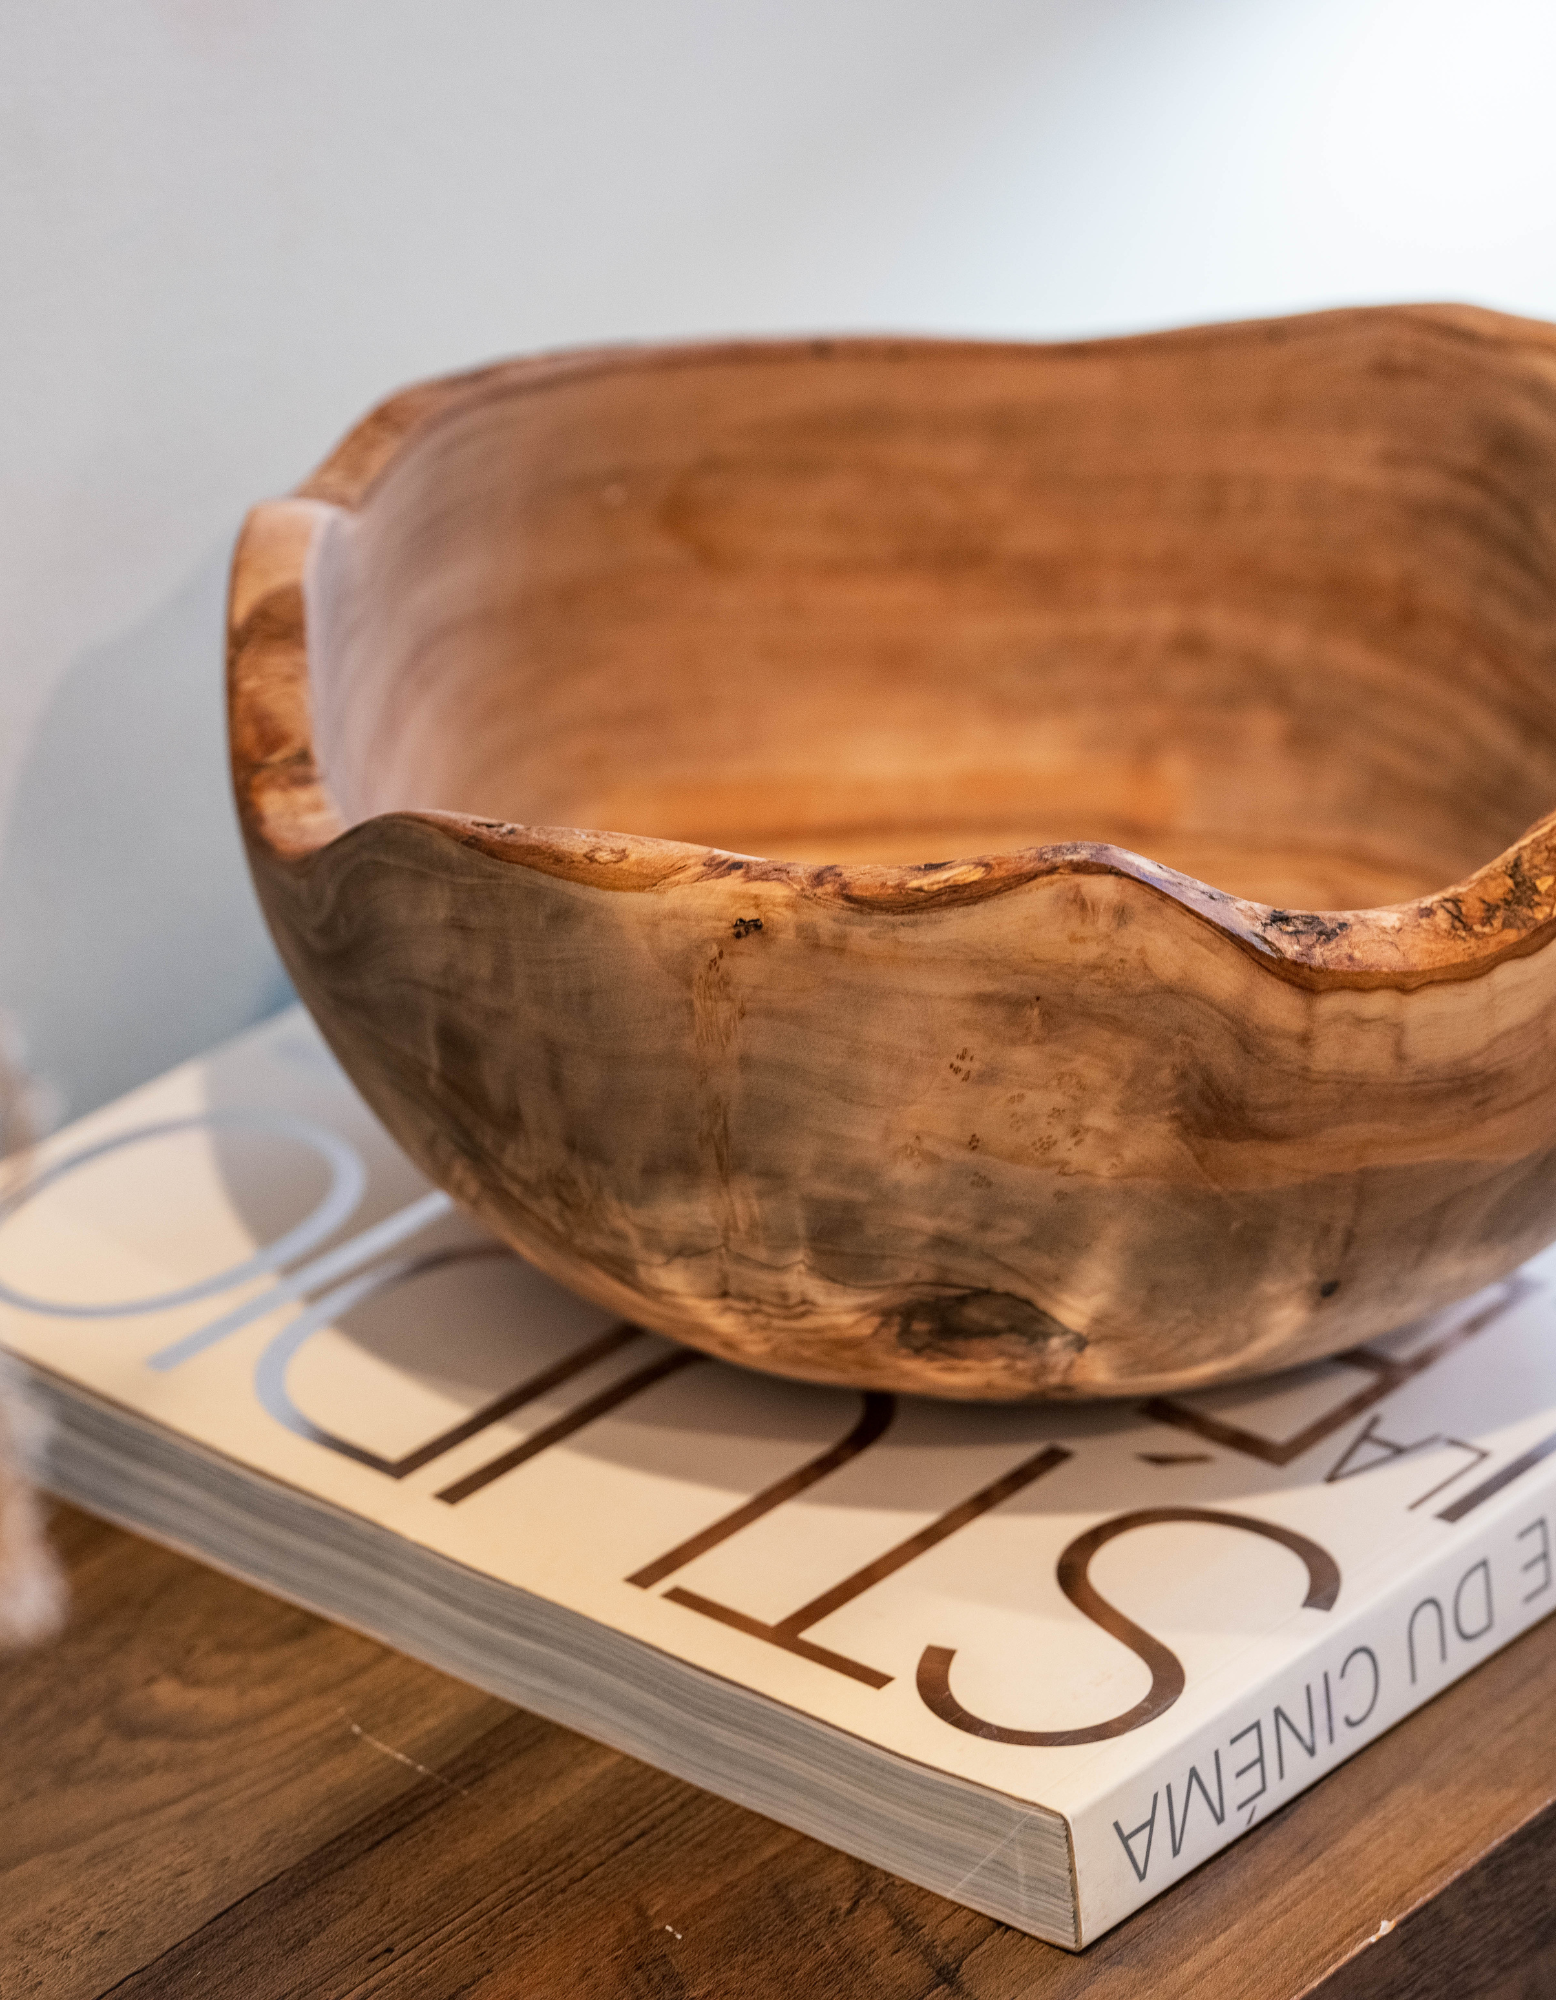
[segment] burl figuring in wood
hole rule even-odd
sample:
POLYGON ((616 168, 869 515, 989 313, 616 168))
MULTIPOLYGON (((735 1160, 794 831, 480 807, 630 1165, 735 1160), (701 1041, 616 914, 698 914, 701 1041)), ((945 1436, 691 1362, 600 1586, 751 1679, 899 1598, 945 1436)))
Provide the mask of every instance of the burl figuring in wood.
POLYGON ((301 994, 367 1099, 424 1169, 544 1270, 636 1321, 740 1362, 812 1380, 976 1398, 1121 1396, 1288 1366, 1379 1335, 1500 1277, 1556 1232, 1556 329, 1476 310, 1376 309, 1053 347, 872 338, 609 351, 517 362, 407 390, 369 416, 296 494, 252 513, 234 561, 229 642, 233 771, 249 852, 267 915, 301 994))

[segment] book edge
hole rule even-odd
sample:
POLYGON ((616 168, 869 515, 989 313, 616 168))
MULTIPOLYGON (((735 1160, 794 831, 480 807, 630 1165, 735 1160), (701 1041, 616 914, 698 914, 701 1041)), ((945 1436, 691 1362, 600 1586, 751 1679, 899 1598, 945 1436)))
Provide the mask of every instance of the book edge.
POLYGON ((53 1425, 42 1481, 55 1495, 496 1695, 1063 1949, 1080 1948, 1078 1887, 1072 1830, 1064 1815, 909 1759, 516 1586, 502 1582, 144 1418, 20 1357, 14 1357, 53 1425), (934 1839, 895 1845, 886 1817, 866 1826, 860 1804, 882 1798, 916 1802, 915 1819, 934 1839), (803 1774, 785 1767, 784 1737, 828 1745, 803 1774), (306 1541, 325 1588, 299 1583, 287 1540, 306 1541), (484 1619, 471 1598, 504 1604, 509 1620, 484 1619), (998 1822, 992 1841, 971 1831, 978 1813, 998 1822), (218 1511, 219 1525, 196 1531, 197 1505, 218 1511), (372 1601, 369 1575, 398 1585, 372 1601), (198 1477, 176 1470, 181 1460, 199 1467, 198 1477))
MULTIPOLYGON (((1384 1595, 1374 1598, 1336 1626, 1318 1631, 1299 1655, 1272 1668, 1242 1691, 1241 1701, 1248 1710, 1273 1708, 1285 1690, 1313 1683, 1332 1654, 1367 1646, 1369 1634, 1382 1645, 1382 1627, 1414 1593, 1425 1592, 1417 1607, 1438 1589, 1447 1594, 1453 1586, 1439 1579, 1457 1569, 1467 1576, 1491 1551, 1515 1514, 1548 1515, 1556 1492, 1556 1454, 1545 1460, 1541 1478, 1499 1497, 1473 1537, 1430 1554, 1403 1572, 1384 1595)), ((1129 1775, 1069 1812, 1078 1930, 1081 1950, 1139 1909, 1182 1882, 1254 1828, 1255 1820, 1235 1826, 1181 1869, 1152 1886, 1125 1882, 1122 1899, 1103 1894, 1099 1871, 1087 1869, 1084 1854, 1118 1825, 1125 1791, 1160 1790, 1199 1759, 1207 1760, 1231 1718, 1231 1704, 1216 1717, 1180 1734, 1129 1775)), ((1556 1589, 1549 1605, 1532 1616, 1511 1623, 1488 1644, 1458 1660, 1432 1685, 1424 1686, 1326 1761, 1318 1761, 1270 1802, 1266 1819, 1438 1697, 1556 1611, 1556 1589)), ((1184 1823, 1189 1813, 1188 1784, 1185 1780, 1184 1823)))

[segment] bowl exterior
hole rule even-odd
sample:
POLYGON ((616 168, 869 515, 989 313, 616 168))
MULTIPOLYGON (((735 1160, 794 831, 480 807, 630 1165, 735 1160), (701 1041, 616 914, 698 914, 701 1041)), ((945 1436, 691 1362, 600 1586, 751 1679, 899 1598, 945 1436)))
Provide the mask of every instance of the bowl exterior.
POLYGON ((1126 875, 1059 867, 1016 886, 920 909, 882 907, 797 871, 725 858, 724 870, 625 893, 495 854, 435 821, 395 815, 352 830, 301 870, 259 871, 268 912, 301 993, 368 1100, 419 1164, 514 1246, 561 1280, 648 1326, 733 1360, 809 1379, 961 1397, 1090 1397, 1157 1391, 1295 1364, 1381 1334, 1504 1275, 1549 1236, 1556 1111, 1549 977, 1540 955, 1510 958, 1477 983, 1315 990, 1282 976, 1168 896, 1126 875))
POLYGON ((421 1167, 541 1268, 644 1325, 731 1359, 804 1379, 966 1398, 1100 1397, 1168 1391, 1294 1365, 1381 1335, 1502 1277, 1556 1235, 1556 822, 1544 821, 1470 881, 1410 907, 1315 916, 1240 902, 1115 847, 1052 847, 923 869, 798 867, 667 842, 409 811, 344 825, 317 760, 310 711, 306 579, 321 540, 418 427, 481 381, 411 391, 364 423, 302 496, 256 510, 234 563, 229 655, 233 771, 249 857, 267 917, 300 993, 365 1098, 421 1167))

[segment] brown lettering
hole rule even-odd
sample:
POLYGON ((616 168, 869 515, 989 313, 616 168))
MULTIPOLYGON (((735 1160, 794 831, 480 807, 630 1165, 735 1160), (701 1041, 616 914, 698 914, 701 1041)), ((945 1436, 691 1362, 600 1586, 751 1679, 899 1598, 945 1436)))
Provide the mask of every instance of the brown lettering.
POLYGON ((895 1413, 895 1397, 881 1392, 864 1393, 860 1418, 847 1435, 822 1453, 629 1576, 625 1581, 646 1589, 726 1540, 867 1450, 887 1431, 895 1413))
POLYGON ((1439 1513, 1436 1518, 1454 1524, 1556 1451, 1556 1433, 1552 1433, 1439 1513))
POLYGON ((893 1676, 813 1643, 802 1635, 811 1627, 1072 1456, 1065 1448, 1049 1445, 872 1562, 776 1623, 767 1623, 678 1586, 666 1592, 663 1598, 877 1689, 888 1685, 893 1676))
POLYGON ((707 1358, 700 1354, 678 1349, 605 1389, 572 1411, 497 1457, 439 1491, 434 1497, 454 1505, 670 1376, 707 1358))
POLYGON ((1346 1425, 1497 1320, 1515 1304, 1539 1289, 1531 1280, 1516 1276, 1500 1287, 1500 1296, 1458 1327, 1413 1356, 1401 1359, 1362 1347, 1331 1357, 1334 1364, 1362 1370, 1374 1379, 1327 1415, 1319 1418, 1288 1439, 1272 1439, 1203 1412, 1188 1403, 1169 1398, 1156 1397, 1143 1404, 1144 1414, 1271 1466, 1284 1467, 1346 1425))
POLYGON ((988 1740, 1029 1747, 1066 1746, 1107 1740, 1143 1726, 1170 1708, 1184 1691, 1185 1679, 1182 1664, 1166 1645, 1108 1603, 1089 1581, 1089 1563, 1100 1548, 1117 1536, 1137 1528, 1169 1522, 1188 1521, 1237 1528, 1276 1541, 1302 1557, 1310 1580, 1303 1606, 1330 1610, 1341 1588, 1339 1567, 1321 1546, 1297 1532, 1256 1518, 1208 1509, 1171 1507, 1136 1511, 1110 1518, 1073 1540, 1060 1555, 1056 1574, 1062 1591, 1083 1614, 1131 1650, 1146 1664, 1152 1676, 1149 1691, 1134 1707, 1099 1723, 1075 1729, 1044 1731, 1012 1729, 980 1718, 958 1703, 949 1686, 954 1649, 929 1646, 921 1657, 917 1679, 919 1695, 936 1715, 953 1726, 988 1740))

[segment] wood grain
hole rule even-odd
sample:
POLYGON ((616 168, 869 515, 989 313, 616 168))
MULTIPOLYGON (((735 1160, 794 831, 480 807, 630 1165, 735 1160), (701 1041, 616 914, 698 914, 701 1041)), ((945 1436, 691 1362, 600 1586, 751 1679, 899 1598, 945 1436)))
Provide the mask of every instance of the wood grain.
POLYGON ((66 1637, 31 1655, 0 1658, 0 1994, 7 2000, 69 2000, 98 1993, 379 1806, 425 1783, 416 1765, 433 1766, 491 1727, 504 1704, 177 1556, 61 1507, 55 1533, 69 1562, 75 1607, 66 1637))
POLYGON ((805 1378, 967 1397, 1093 1396, 1162 1390, 1285 1366, 1365 1340, 1506 1274, 1556 1231, 1556 343, 1549 327, 1470 310, 1399 307, 1049 348, 867 339, 630 351, 515 363, 407 392, 370 417, 298 493, 252 514, 233 568, 229 674, 235 785, 258 890, 298 988, 371 1103, 427 1171, 542 1267, 625 1316, 725 1356, 805 1378))
POLYGON ((125 1535, 64 1513, 78 1617, 64 1645, 6 1665, 0 1684, 6 1758, 0 1765, 0 1990, 8 2000, 291 2000, 615 2000, 751 2000, 800 1994, 807 2000, 1070 2000, 1443 2000, 1544 2000, 1556 1947, 1549 1869, 1556 1854, 1556 1735, 1549 1726, 1556 1620, 1537 1628, 1078 1958, 1055 1950, 504 1705, 125 1535), (371 1719, 378 1746, 342 1728, 342 1712, 371 1719))

